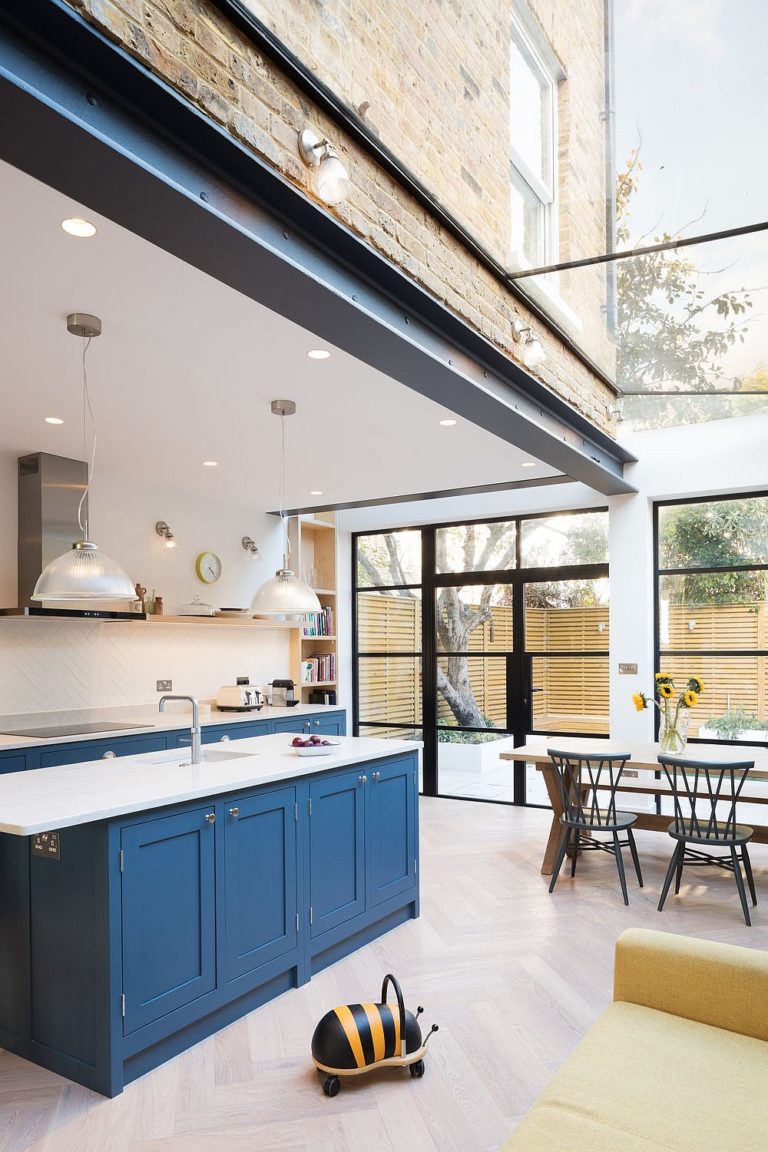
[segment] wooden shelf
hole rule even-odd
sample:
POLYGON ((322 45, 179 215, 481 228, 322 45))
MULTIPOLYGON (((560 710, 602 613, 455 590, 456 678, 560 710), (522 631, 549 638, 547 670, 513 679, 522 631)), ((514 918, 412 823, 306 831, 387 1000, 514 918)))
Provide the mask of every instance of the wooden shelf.
POLYGON ((328 596, 331 595, 336 596, 336 589, 320 588, 313 588, 312 590, 318 595, 324 595, 328 596))
POLYGON ((323 635, 311 636, 301 635, 300 638, 303 641, 336 641, 336 634, 333 635, 323 635))
POLYGON ((235 617, 168 615, 147 615, 145 623, 162 624, 227 627, 246 628, 266 630, 298 630, 300 626, 299 621, 255 619, 248 617, 235 617))
POLYGON ((310 689, 326 687, 336 687, 337 681, 333 680, 328 680, 326 681, 321 681, 301 682, 301 687, 310 689))

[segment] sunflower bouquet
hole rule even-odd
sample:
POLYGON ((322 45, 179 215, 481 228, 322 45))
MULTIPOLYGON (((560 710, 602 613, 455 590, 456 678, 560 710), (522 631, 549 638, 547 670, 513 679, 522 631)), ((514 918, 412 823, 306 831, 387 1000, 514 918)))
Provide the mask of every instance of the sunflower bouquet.
POLYGON ((663 672, 655 673, 654 699, 649 700, 645 693, 639 692, 633 694, 633 700, 636 710, 642 711, 648 708, 652 702, 659 710, 661 719, 661 729, 659 743, 662 751, 671 752, 680 752, 684 750, 687 736, 688 711, 696 706, 704 689, 703 681, 699 677, 693 676, 689 678, 684 688, 678 693, 673 677, 663 672))

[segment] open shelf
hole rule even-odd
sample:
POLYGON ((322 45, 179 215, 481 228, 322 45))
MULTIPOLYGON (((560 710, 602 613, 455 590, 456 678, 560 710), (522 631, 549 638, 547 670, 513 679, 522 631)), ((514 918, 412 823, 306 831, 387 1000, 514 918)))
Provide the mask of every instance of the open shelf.
POLYGON ((248 617, 186 616, 185 615, 146 615, 146 623, 203 626, 223 628, 246 628, 266 630, 273 630, 277 629, 297 631, 300 626, 299 621, 255 619, 248 617))

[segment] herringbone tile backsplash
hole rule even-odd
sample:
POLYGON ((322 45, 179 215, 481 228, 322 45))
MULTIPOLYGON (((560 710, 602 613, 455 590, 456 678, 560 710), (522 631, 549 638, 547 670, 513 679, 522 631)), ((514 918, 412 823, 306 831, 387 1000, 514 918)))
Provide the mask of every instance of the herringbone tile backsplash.
POLYGON ((156 680, 172 679, 174 692, 188 693, 203 699, 215 697, 219 686, 234 683, 237 675, 248 675, 253 684, 262 685, 277 677, 291 676, 288 633, 219 628, 202 625, 160 625, 137 622, 99 623, 80 621, 7 619, 0 622, 0 714, 156 704, 156 680))

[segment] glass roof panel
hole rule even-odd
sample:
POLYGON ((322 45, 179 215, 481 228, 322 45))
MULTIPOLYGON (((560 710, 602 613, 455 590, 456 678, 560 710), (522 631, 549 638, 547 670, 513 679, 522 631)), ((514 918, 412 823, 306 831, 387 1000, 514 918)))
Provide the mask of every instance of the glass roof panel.
MULTIPOLYGON (((768 377, 768 339, 760 333, 768 287, 768 232, 670 252, 516 278, 522 270, 594 258, 679 236, 694 237, 768 221, 768 150, 762 146, 768 91, 768 4, 763 0, 628 0, 606 5, 588 0, 511 0, 491 6, 429 1, 329 4, 305 0, 245 0, 246 5, 335 95, 347 110, 419 182, 439 212, 446 211, 514 284, 551 318, 622 392, 642 394, 624 401, 624 411, 644 420, 711 418, 764 407, 761 397, 645 398, 646 392, 739 389, 768 377)), ((366 168, 360 157, 343 152, 344 131, 329 128, 358 188, 366 188, 366 168)), ((422 261, 433 267, 420 236, 414 240, 410 272, 418 278, 422 261)), ((396 234, 405 247, 412 239, 398 223, 396 234)))

